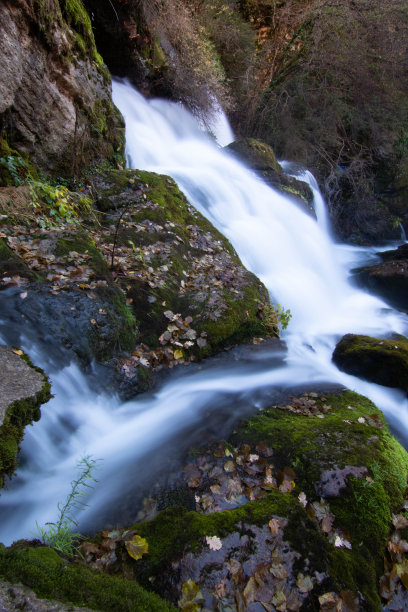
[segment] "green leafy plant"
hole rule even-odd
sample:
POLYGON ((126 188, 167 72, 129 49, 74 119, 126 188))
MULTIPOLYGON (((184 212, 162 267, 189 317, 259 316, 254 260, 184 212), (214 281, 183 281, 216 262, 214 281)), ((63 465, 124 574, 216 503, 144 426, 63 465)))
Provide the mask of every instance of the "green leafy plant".
POLYGON ((18 186, 22 184, 26 181, 29 170, 27 162, 21 157, 12 155, 8 155, 0 158, 0 163, 8 172, 10 176, 13 181, 15 186, 18 186))
POLYGON ((274 306, 278 322, 281 330, 286 330, 292 317, 292 315, 289 309, 285 309, 279 304, 277 304, 274 306))
POLYGON ((58 518, 57 522, 47 523, 45 527, 40 527, 36 521, 37 532, 36 535, 41 541, 44 544, 67 555, 73 555, 76 549, 77 543, 82 537, 80 533, 73 531, 77 527, 77 523, 74 517, 74 513, 83 510, 87 505, 84 500, 93 486, 89 483, 98 481, 92 475, 96 467, 97 461, 93 459, 89 456, 85 456, 77 463, 78 475, 71 483, 71 490, 66 499, 64 504, 58 503, 58 518))

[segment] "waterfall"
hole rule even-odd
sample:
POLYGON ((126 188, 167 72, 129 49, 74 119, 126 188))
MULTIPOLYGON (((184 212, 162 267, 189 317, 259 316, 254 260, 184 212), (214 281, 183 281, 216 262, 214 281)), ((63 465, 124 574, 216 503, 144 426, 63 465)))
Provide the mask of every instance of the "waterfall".
MULTIPOLYGON (((273 300, 292 310, 292 321, 283 336, 288 349, 284 356, 262 348, 252 361, 207 363, 200 368, 185 368, 182 376, 173 378, 154 394, 147 394, 121 404, 118 399, 90 390, 86 377, 73 365, 51 374, 52 389, 55 396, 43 409, 42 420, 26 430, 21 468, 0 499, 0 540, 8 544, 13 538, 30 537, 37 523, 55 520, 57 502, 65 499, 77 460, 86 453, 101 461, 97 477, 99 482, 89 500, 89 507, 80 517, 80 528, 102 527, 104 522, 123 520, 123 515, 112 516, 112 506, 126 505, 131 507, 127 516, 130 523, 138 512, 132 505, 131 490, 141 486, 165 464, 169 467, 177 451, 210 435, 218 438, 228 434, 236 420, 255 408, 271 404, 278 393, 287 388, 318 383, 337 383, 370 397, 385 413, 390 423, 407 443, 408 437, 408 401, 402 392, 366 382, 338 371, 331 361, 331 354, 338 339, 347 332, 384 336, 393 333, 408 333, 408 318, 385 304, 382 300, 352 286, 348 280, 350 269, 372 258, 374 251, 333 243, 324 211, 320 210, 317 222, 282 195, 267 186, 250 170, 219 146, 181 105, 161 100, 146 100, 125 82, 113 82, 114 100, 126 119, 127 157, 129 166, 170 175, 174 178, 191 203, 230 239, 244 264, 265 283, 273 300)), ((23 340, 23 347, 39 365, 47 366, 45 359, 29 342, 23 340)), ((318 190, 311 177, 306 175, 316 197, 318 190)), ((224 123, 222 139, 230 137, 224 123)))

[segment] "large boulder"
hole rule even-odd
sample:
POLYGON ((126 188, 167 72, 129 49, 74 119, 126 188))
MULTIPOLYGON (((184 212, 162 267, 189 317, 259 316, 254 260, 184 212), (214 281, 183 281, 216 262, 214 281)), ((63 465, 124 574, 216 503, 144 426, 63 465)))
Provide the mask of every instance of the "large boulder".
POLYGON ((72 176, 92 165, 104 160, 122 159, 124 139, 123 121, 111 98, 111 81, 109 73, 96 49, 89 17, 80 1, 75 2, 51 0, 6 0, 0 4, 0 21, 2 25, 0 36, 0 130, 2 138, 0 154, 6 158, 14 155, 10 147, 28 155, 45 172, 57 175, 72 176))
POLYGON ((386 386, 400 388, 408 392, 408 339, 401 337, 392 340, 379 339, 361 335, 347 334, 338 343, 333 354, 333 361, 341 370, 367 380, 386 386))

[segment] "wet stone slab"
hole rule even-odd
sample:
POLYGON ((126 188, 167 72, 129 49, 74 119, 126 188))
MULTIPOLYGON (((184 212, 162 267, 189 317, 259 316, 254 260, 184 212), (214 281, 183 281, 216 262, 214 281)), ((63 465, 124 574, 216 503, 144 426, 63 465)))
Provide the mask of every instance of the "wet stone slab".
POLYGON ((11 347, 5 346, 0 346, 0 427, 3 423, 4 419, 7 410, 10 405, 17 401, 33 397, 42 390, 45 382, 43 375, 27 364, 19 355, 15 353, 11 347))

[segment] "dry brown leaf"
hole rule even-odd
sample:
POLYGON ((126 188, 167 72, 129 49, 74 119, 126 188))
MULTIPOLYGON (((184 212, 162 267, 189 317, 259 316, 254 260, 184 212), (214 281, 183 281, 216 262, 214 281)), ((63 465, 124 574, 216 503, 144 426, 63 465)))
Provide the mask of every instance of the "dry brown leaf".
POLYGON ((280 521, 278 519, 272 518, 269 522, 268 524, 271 532, 273 534, 279 534, 281 530, 282 525, 280 521))

